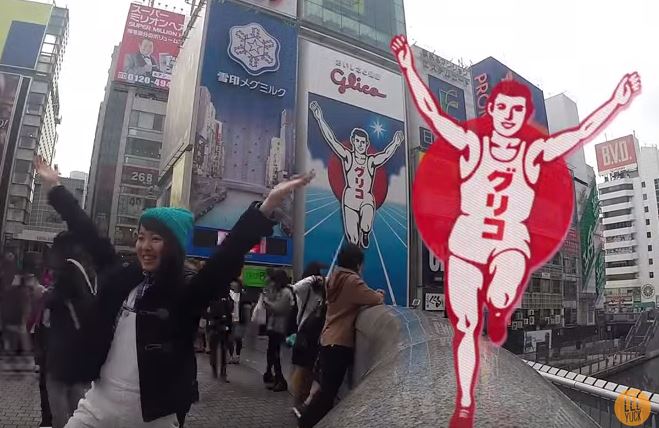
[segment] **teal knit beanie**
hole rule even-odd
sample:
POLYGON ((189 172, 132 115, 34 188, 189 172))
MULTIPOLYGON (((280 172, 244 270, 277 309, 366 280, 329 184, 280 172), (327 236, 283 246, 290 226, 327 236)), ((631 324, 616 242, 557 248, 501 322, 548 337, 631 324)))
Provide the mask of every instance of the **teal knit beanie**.
POLYGON ((140 224, 146 219, 156 220, 172 232, 181 246, 184 252, 185 252, 188 243, 194 226, 194 218, 192 213, 186 209, 170 207, 159 207, 148 209, 144 211, 140 219, 140 224))

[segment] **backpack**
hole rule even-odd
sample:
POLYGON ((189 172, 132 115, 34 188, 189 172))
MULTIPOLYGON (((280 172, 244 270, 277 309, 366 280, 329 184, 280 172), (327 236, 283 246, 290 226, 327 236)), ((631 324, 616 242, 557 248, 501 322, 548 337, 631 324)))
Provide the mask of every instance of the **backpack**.
POLYGON ((229 297, 225 297, 218 300, 211 301, 207 314, 207 318, 210 326, 230 325, 232 320, 233 304, 233 300, 229 297))
POLYGON ((325 324, 327 308, 326 302, 323 298, 313 312, 307 317, 299 328, 295 343, 294 348, 297 353, 303 353, 311 351, 314 347, 318 346, 320 337, 325 324))
POLYGON ((286 327, 286 331, 285 335, 288 336, 297 333, 298 329, 297 319, 298 313, 298 306, 297 297, 293 289, 290 285, 286 285, 285 288, 288 289, 292 296, 293 300, 293 304, 288 314, 287 322, 286 327))

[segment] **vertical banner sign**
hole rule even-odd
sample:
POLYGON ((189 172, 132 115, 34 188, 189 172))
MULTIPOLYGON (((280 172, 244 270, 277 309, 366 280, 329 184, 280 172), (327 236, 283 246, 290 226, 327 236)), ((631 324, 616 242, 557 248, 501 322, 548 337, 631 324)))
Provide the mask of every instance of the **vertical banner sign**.
MULTIPOLYGON (((428 74, 428 86, 431 91, 438 101, 443 111, 456 120, 463 121, 467 119, 464 91, 463 89, 434 76, 428 74)), ((443 279, 444 275, 441 261, 422 242, 422 286, 428 288, 435 288, 443 291, 443 279)), ((420 131, 421 142, 421 146, 428 150, 429 147, 428 140, 435 140, 430 131, 422 127, 420 131)), ((438 71, 444 70, 442 66, 438 71)))
POLYGON ((534 112, 530 119, 530 124, 543 133, 548 133, 548 124, 544 100, 544 95, 542 90, 530 83, 525 79, 494 58, 489 57, 471 67, 472 78, 472 82, 474 90, 474 101, 477 117, 485 116, 490 94, 493 88, 499 83, 504 80, 514 80, 523 84, 528 87, 531 91, 534 107, 534 112))
POLYGON ((15 109, 21 76, 14 74, 0 73, 0 177, 2 177, 2 171, 9 138, 12 119, 15 109))
MULTIPOLYGON (((255 200, 262 200, 268 191, 291 174, 294 162, 294 111, 296 94, 297 34, 295 26, 289 22, 234 3, 209 2, 208 22, 197 115, 190 203, 197 225, 217 229, 230 229, 245 209, 255 200)), ((292 198, 285 203, 280 224, 275 235, 291 237, 292 233, 292 198)))
POLYGON ((160 89, 169 89, 173 65, 178 54, 184 27, 185 16, 171 12, 133 3, 130 7, 125 27, 119 55, 115 78, 120 81, 137 84, 160 89))
POLYGON ((596 183, 593 181, 590 185, 590 193, 586 202, 581 220, 580 229, 581 252, 582 270, 582 284, 586 286, 590 277, 598 255, 595 248, 593 236, 596 230, 599 213, 599 202, 597 195, 596 183))
POLYGON ((605 265, 604 250, 600 249, 597 254, 597 258, 595 270, 596 278, 596 293, 599 297, 599 295, 603 295, 606 281, 605 270, 605 265))
POLYGON ((316 169, 317 177, 305 192, 305 263, 320 261, 335 266, 337 252, 346 242, 358 245, 365 250, 364 279, 370 287, 384 289, 389 304, 408 305, 408 220, 404 98, 400 76, 350 56, 305 41, 301 43, 301 77, 304 93, 299 108, 306 108, 306 115, 300 114, 307 122, 306 169, 316 169))

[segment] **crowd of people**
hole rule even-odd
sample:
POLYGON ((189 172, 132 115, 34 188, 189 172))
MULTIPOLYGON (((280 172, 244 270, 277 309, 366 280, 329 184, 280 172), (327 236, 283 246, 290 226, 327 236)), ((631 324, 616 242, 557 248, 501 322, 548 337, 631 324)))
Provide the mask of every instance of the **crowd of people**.
POLYGON ((199 400, 196 351, 208 352, 213 376, 229 383, 227 364, 239 364, 244 338, 250 324, 268 339, 263 383, 274 392, 290 391, 295 399, 294 411, 300 427, 312 427, 331 410, 354 355, 355 321, 361 307, 384 303, 384 292, 369 289, 360 276, 365 256, 359 246, 348 244, 338 253, 336 266, 327 277, 327 264, 311 262, 295 284, 284 270, 268 269, 266 285, 258 296, 245 291, 240 276, 245 254, 263 237, 272 234, 275 208, 293 191, 309 183, 314 173, 295 177, 275 187, 262 203, 251 204, 213 256, 204 261, 185 260, 185 248, 195 222, 191 213, 185 209, 162 207, 146 210, 141 216, 135 245, 136 261, 119 258, 109 240, 99 235, 93 223, 59 181, 57 172, 38 159, 35 166, 43 184, 51 187, 48 200, 67 224, 67 230, 56 236, 45 260, 25 257, 19 268, 15 255, 7 253, 0 264, 0 349, 10 357, 7 361, 33 356, 40 383, 42 426, 63 427, 164 427, 183 426, 192 404, 199 400), (290 345, 292 371, 288 380, 282 368, 282 348, 290 345))

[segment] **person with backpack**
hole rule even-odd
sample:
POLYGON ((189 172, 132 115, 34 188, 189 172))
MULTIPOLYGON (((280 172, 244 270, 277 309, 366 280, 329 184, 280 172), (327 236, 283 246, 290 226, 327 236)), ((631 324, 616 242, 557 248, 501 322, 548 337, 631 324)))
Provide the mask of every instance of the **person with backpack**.
POLYGON ((262 295, 262 302, 266 310, 267 316, 266 327, 268 339, 267 358, 267 367, 263 377, 264 383, 268 384, 268 388, 275 392, 288 391, 288 385, 282 371, 281 364, 281 346, 289 334, 295 331, 294 320, 297 313, 294 309, 296 300, 292 289, 289 285, 289 278, 284 270, 268 270, 268 283, 262 295), (293 315, 293 321, 290 320, 293 315))
POLYGON ((228 295, 228 283, 241 272, 245 256, 254 245, 273 232, 275 211, 292 192, 303 187, 313 179, 313 172, 280 183, 271 190, 263 202, 255 202, 246 210, 203 268, 189 279, 184 276, 185 250, 192 236, 194 217, 191 212, 179 208, 161 207, 148 209, 140 217, 135 248, 138 262, 125 265, 120 261, 110 241, 100 236, 91 218, 82 210, 72 194, 59 183, 59 174, 39 158, 36 169, 44 185, 51 187, 48 196, 49 201, 92 257, 95 270, 100 273, 98 293, 93 300, 93 311, 80 322, 86 341, 85 352, 70 354, 78 365, 78 375, 84 380, 95 380, 66 426, 70 428, 97 427, 165 428, 177 426, 177 412, 188 409, 194 397, 193 383, 195 367, 194 339, 200 316, 214 298, 228 295))
POLYGON ((376 291, 368 287, 361 277, 361 273, 364 260, 364 253, 358 245, 348 244, 340 250, 337 259, 338 268, 333 270, 326 286, 327 309, 325 323, 321 333, 319 358, 320 368, 320 389, 312 398, 310 403, 297 415, 299 427, 306 428, 313 427, 331 410, 346 373, 353 361, 355 341, 355 322, 360 309, 364 306, 372 306, 384 304, 384 293, 380 290, 376 291))
POLYGON ((299 304, 297 319, 298 328, 293 346, 292 357, 292 363, 294 367, 292 376, 293 392, 296 408, 299 409, 309 395, 313 379, 313 368, 318 354, 320 334, 325 320, 325 280, 320 271, 326 267, 317 262, 312 262, 306 268, 300 281, 292 286, 299 304))
POLYGON ((210 352, 209 359, 214 379, 218 377, 217 356, 219 347, 220 357, 220 378, 226 383, 228 383, 227 374, 227 355, 232 326, 233 301, 230 296, 224 296, 211 302, 207 312, 207 328, 210 352))
POLYGON ((45 358, 47 365, 46 384, 52 419, 53 428, 63 428, 77 407, 80 400, 90 386, 90 382, 79 376, 77 363, 70 355, 85 352, 87 348, 86 339, 83 335, 81 322, 90 316, 94 309, 92 303, 97 291, 97 283, 96 274, 91 266, 91 259, 82 246, 81 239, 72 232, 66 231, 60 233, 54 238, 52 247, 48 253, 48 265, 53 271, 53 283, 44 297, 44 308, 40 322, 46 327, 45 358))

